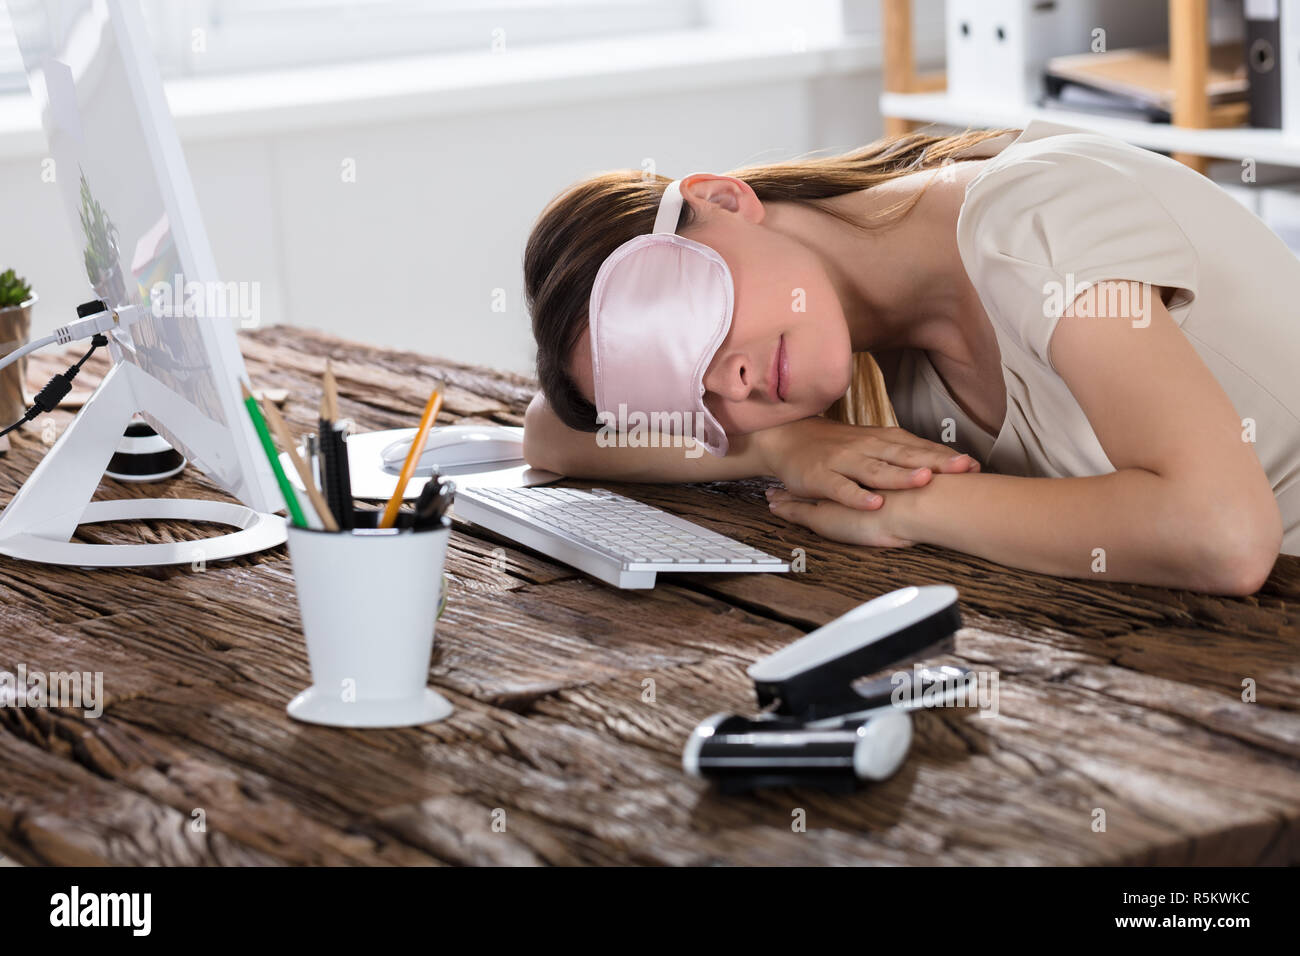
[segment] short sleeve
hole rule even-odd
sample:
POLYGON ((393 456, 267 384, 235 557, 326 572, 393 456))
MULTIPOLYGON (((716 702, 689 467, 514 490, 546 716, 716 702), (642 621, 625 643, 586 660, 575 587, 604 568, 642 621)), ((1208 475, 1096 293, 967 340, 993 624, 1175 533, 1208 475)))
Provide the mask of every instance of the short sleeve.
POLYGON ((1059 145, 1001 162, 971 181, 958 221, 958 243, 963 262, 993 324, 1052 371, 1048 344, 1062 313, 1088 285, 1105 280, 1134 280, 1175 289, 1169 309, 1180 325, 1196 295, 1198 262, 1194 248, 1173 216, 1141 181, 1140 175, 1199 175, 1183 167, 1165 168, 1159 164, 1175 162, 1121 143, 1107 143, 1099 137, 1088 137, 1088 156, 1059 145))

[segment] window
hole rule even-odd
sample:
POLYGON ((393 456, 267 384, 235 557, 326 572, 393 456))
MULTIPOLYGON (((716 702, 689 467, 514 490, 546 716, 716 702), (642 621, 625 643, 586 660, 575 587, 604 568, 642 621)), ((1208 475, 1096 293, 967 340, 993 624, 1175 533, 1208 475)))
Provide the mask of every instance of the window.
MULTIPOLYGON (((265 70, 390 57, 452 52, 488 51, 633 33, 687 29, 702 25, 701 0, 139 0, 151 33, 158 62, 165 77, 265 70)), ((0 91, 24 90, 27 84, 7 13, 0 21, 0 91)))
POLYGON ((7 9, 0 21, 0 93, 4 93, 27 89, 27 82, 12 26, 7 9))

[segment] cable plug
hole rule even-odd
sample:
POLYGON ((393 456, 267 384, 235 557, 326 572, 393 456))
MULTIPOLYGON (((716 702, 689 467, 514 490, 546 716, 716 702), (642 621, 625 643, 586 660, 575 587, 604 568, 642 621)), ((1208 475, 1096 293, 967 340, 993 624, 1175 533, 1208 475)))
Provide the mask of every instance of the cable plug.
POLYGON ((100 333, 106 333, 118 328, 128 328, 145 315, 146 311, 138 305, 119 306, 117 309, 105 308, 54 330, 57 343, 62 345, 88 338, 100 333))
POLYGON ((73 382, 87 358, 97 349, 108 345, 108 338, 102 333, 94 333, 91 350, 78 362, 63 372, 55 374, 33 399, 33 404, 27 410, 24 416, 24 421, 30 421, 40 414, 52 411, 70 393, 73 382))

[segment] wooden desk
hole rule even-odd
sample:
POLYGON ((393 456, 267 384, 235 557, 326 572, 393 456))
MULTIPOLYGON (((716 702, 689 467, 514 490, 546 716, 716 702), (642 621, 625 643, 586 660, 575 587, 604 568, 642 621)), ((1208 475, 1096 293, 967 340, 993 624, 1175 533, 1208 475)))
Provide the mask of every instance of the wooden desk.
MULTIPOLYGON (((777 554, 806 549, 804 574, 671 577, 651 592, 620 592, 472 528, 458 526, 449 555, 451 597, 437 637, 430 680, 457 708, 446 722, 412 730, 348 731, 296 724, 283 707, 310 680, 289 566, 283 550, 202 569, 83 571, 26 566, 0 558, 0 669, 103 671, 107 704, 102 718, 42 708, 0 708, 0 851, 24 864, 841 863, 1296 863, 1300 852, 1300 560, 1284 557, 1259 595, 1235 600, 1131 585, 1051 579, 933 548, 871 551, 826 542, 768 515, 760 481, 691 487, 612 486, 777 554), (998 717, 953 709, 919 715, 911 758, 895 778, 849 796, 785 790, 725 798, 681 773, 679 756, 691 727, 714 711, 753 708, 745 666, 870 597, 906 584, 951 583, 959 589, 966 627, 926 659, 1000 672, 998 717), (1241 702, 1245 679, 1256 682, 1258 703, 1241 702), (798 810, 806 813, 806 833, 791 830, 798 810), (1093 832, 1096 809, 1105 810, 1105 832, 1093 832)), ((525 379, 273 327, 243 338, 253 383, 292 389, 286 416, 298 430, 311 426, 325 356, 339 370, 343 412, 369 429, 414 423, 435 374, 450 384, 441 422, 475 418, 517 424, 533 389, 525 379)), ((7 501, 42 451, 38 428, 29 426, 0 465, 0 499, 7 501)), ((168 494, 211 493, 191 471, 168 494)), ((101 495, 132 494, 128 487, 105 481, 101 495)), ((160 527, 147 535, 157 541, 184 530, 160 527)))

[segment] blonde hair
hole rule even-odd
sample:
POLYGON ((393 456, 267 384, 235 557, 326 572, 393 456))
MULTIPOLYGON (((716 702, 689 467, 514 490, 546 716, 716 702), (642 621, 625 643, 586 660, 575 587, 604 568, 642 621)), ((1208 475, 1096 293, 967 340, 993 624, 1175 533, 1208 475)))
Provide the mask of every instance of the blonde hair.
POLYGON ((828 419, 848 424, 896 426, 898 421, 887 391, 881 370, 869 352, 854 353, 851 382, 848 391, 822 413, 828 419))
MULTIPOLYGON (((652 230, 661 195, 672 179, 635 170, 600 173, 573 185, 554 199, 539 217, 529 237, 524 256, 526 297, 537 347, 538 381, 549 405, 570 428, 596 431, 596 409, 580 392, 568 372, 569 356, 586 326, 588 301, 595 276, 606 257, 623 242, 652 230)), ((846 154, 795 159, 741 168, 726 174, 748 184, 761 202, 798 202, 817 208, 856 228, 873 229, 896 221, 913 208, 924 189, 865 223, 828 205, 825 200, 872 187, 904 175, 940 167, 974 145, 1007 132, 1003 130, 969 131, 945 136, 917 132, 880 140, 846 154)), ((897 425, 879 367, 869 352, 855 353, 850 389, 823 413, 828 418, 853 424, 897 425)), ((684 205, 679 229, 690 223, 690 205, 684 205)))

